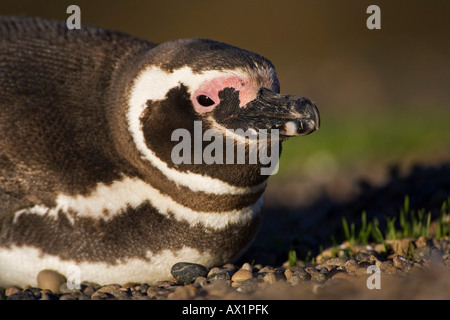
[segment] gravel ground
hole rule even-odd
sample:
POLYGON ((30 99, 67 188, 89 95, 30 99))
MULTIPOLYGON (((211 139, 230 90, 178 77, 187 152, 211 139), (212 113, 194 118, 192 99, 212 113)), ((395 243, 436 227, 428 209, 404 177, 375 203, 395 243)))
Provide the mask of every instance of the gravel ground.
POLYGON ((298 212, 284 211, 289 220, 280 219, 280 211, 269 213, 264 227, 254 244, 238 263, 215 267, 209 270, 199 265, 187 264, 176 265, 171 269, 174 278, 154 284, 111 284, 103 286, 93 283, 82 283, 80 289, 68 290, 64 277, 54 272, 47 271, 40 273, 40 288, 28 287, 22 288, 12 287, 0 289, 0 300, 177 300, 196 299, 205 300, 228 299, 450 299, 450 240, 420 237, 415 239, 409 238, 388 242, 386 252, 378 244, 349 246, 348 242, 343 242, 337 247, 330 244, 330 235, 335 235, 340 226, 340 220, 343 215, 351 222, 360 218, 362 209, 367 211, 368 219, 397 214, 406 193, 410 196, 412 208, 424 208, 433 212, 433 219, 437 218, 441 204, 450 194, 450 165, 444 165, 437 167, 416 167, 406 177, 401 177, 393 169, 390 180, 384 185, 377 187, 362 182, 360 195, 353 200, 343 204, 338 204, 323 198, 307 208, 300 208, 298 212), (308 250, 313 253, 315 263, 307 263, 298 259, 296 266, 290 266, 286 260, 289 247, 294 248, 303 258, 308 250), (368 268, 379 270, 379 274, 368 273, 368 268), (369 289, 368 285, 380 284, 380 288, 369 289), (317 250, 321 244, 326 250, 317 250), (310 218, 313 212, 315 219, 310 218))
MULTIPOLYGON (((388 248, 392 253, 385 259, 380 257, 386 253, 376 252, 379 246, 373 245, 348 247, 344 242, 340 247, 339 258, 328 258, 331 247, 315 258, 319 263, 305 265, 303 261, 297 261, 297 265, 291 267, 287 262, 277 267, 246 263, 241 265, 229 264, 208 270, 197 265, 188 263, 173 266, 172 270, 176 278, 154 284, 127 284, 123 285, 113 284, 102 286, 92 283, 82 283, 80 289, 69 290, 58 274, 47 271, 47 277, 61 283, 58 291, 31 287, 24 288, 10 287, 0 291, 0 300, 162 300, 177 300, 198 299, 202 300, 229 299, 413 299, 450 299, 450 241, 421 238, 415 239, 404 239, 401 245, 414 246, 414 251, 410 259, 398 254, 393 250, 395 243, 388 248), (378 280, 375 274, 367 270, 371 266, 380 271, 378 280), (354 258, 346 257, 350 249, 354 258), (369 289, 368 283, 376 288, 369 289)), ((402 246, 396 246, 400 251, 402 246)))

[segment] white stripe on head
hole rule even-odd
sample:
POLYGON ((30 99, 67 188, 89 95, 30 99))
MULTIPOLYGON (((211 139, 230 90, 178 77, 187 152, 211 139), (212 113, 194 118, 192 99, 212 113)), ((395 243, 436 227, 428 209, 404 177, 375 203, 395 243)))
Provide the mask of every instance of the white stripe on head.
POLYGON ((213 78, 228 75, 239 75, 244 78, 248 78, 249 74, 240 69, 222 71, 214 70, 204 71, 201 73, 194 73, 189 67, 185 67, 169 72, 163 70, 156 66, 152 66, 145 69, 136 79, 129 100, 129 108, 127 114, 128 126, 134 142, 138 150, 141 154, 141 158, 149 162, 163 173, 168 178, 176 183, 187 187, 193 191, 200 191, 213 194, 227 194, 238 195, 258 192, 266 186, 266 181, 255 186, 251 187, 240 187, 231 185, 221 180, 203 175, 190 172, 182 172, 171 168, 163 161, 151 150, 146 145, 141 123, 140 119, 147 106, 147 100, 155 101, 164 100, 170 89, 177 87, 182 83, 187 86, 190 94, 196 91, 203 82, 213 78))

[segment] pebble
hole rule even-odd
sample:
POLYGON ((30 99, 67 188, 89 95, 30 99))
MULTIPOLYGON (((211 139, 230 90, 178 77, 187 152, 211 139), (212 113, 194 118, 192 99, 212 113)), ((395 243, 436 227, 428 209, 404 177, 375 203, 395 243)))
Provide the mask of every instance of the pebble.
POLYGON ((111 293, 116 290, 121 288, 121 286, 117 284, 109 284, 111 285, 106 285, 98 289, 97 292, 100 292, 111 293))
POLYGON ((252 278, 253 276, 252 272, 247 269, 240 268, 237 272, 235 272, 231 278, 232 281, 235 282, 241 282, 252 278))
POLYGON ((253 269, 251 265, 252 264, 246 263, 244 263, 241 268, 241 269, 245 270, 252 271, 253 269))
POLYGON ((34 294, 30 291, 29 290, 26 290, 12 294, 8 296, 7 300, 36 300, 36 298, 34 294))
POLYGON ((330 266, 337 266, 344 267, 347 260, 346 260, 342 258, 332 258, 330 259, 325 261, 325 265, 330 266))
POLYGON ((357 261, 353 259, 349 259, 344 265, 345 270, 351 275, 358 276, 366 274, 366 269, 368 269, 364 267, 359 265, 357 261))
POLYGON ((393 259, 393 266, 404 271, 409 271, 411 265, 408 259, 400 255, 395 255, 393 259))
POLYGON ((255 278, 251 278, 241 282, 234 282, 233 281, 232 286, 235 287, 238 292, 245 293, 250 293, 255 291, 258 287, 258 280, 255 278))
POLYGON ((198 276, 194 282, 194 284, 197 284, 201 286, 201 287, 205 287, 208 283, 207 278, 205 277, 200 276, 199 278, 198 276))
POLYGON ((37 276, 37 279, 38 287, 42 289, 48 289, 52 291, 54 293, 59 293, 60 291, 60 287, 64 284, 66 283, 66 278, 61 274, 56 271, 47 269, 40 271, 37 276))
POLYGON ((72 294, 68 293, 69 294, 64 294, 59 297, 59 300, 77 300, 72 294))
POLYGON ((96 291, 91 297, 92 300, 106 300, 113 299, 114 297, 112 294, 105 292, 96 291))
POLYGON ((231 281, 231 278, 233 274, 231 270, 227 269, 222 269, 207 277, 207 281, 209 282, 213 282, 218 280, 223 281, 231 281))
POLYGON ((10 296, 14 294, 22 292, 20 291, 22 290, 14 286, 7 288, 5 292, 6 297, 7 296, 10 296))
MULTIPOLYGON (((59 297, 56 295, 50 292, 46 292, 41 294, 41 298, 38 300, 59 300, 59 297)), ((89 298, 90 300, 90 297, 89 298)))
POLYGON ((202 276, 207 276, 208 272, 207 268, 199 264, 184 262, 179 262, 172 266, 171 271, 172 276, 180 283, 190 283, 194 282, 197 277, 202 276))
POLYGON ((269 284, 273 284, 277 282, 282 280, 286 280, 286 278, 283 273, 277 272, 267 272, 263 278, 263 281, 269 283, 269 284))

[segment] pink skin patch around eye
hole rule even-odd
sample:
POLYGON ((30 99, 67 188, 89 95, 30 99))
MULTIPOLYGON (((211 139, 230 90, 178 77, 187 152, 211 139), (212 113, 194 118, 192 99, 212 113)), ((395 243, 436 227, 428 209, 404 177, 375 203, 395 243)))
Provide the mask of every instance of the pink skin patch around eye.
POLYGON ((240 107, 244 107, 247 103, 255 99, 257 95, 259 89, 252 82, 237 76, 232 77, 228 77, 216 78, 209 81, 204 82, 199 88, 192 96, 192 101, 196 112, 200 113, 204 113, 212 111, 220 102, 218 94, 221 91, 226 88, 233 88, 239 92, 240 107), (206 95, 215 102, 213 105, 207 107, 200 105, 196 98, 201 95, 206 95))

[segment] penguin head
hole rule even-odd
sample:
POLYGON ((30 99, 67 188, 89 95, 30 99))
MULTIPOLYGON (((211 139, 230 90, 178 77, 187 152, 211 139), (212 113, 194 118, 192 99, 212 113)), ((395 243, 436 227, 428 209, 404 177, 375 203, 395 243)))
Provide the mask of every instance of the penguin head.
MULTIPOLYGON (((281 95, 279 83, 274 67, 270 61, 254 53, 223 43, 205 39, 182 39, 161 44, 149 51, 144 58, 138 74, 134 79, 128 103, 129 107, 127 115, 129 130, 139 150, 143 153, 148 153, 147 148, 165 162, 169 164, 173 148, 178 142, 173 140, 173 133, 180 129, 190 133, 192 139, 196 139, 195 123, 202 122, 201 135, 210 129, 225 135, 238 129, 253 133, 256 137, 263 128, 268 133, 276 129, 279 133, 277 138, 280 142, 291 136, 307 135, 319 128, 319 114, 316 106, 309 99, 292 95, 281 95)), ((188 166, 183 169, 195 172, 205 172, 202 167, 188 166)), ((207 144, 202 140, 202 150, 207 144)), ((194 141, 191 141, 194 150, 194 141)))

